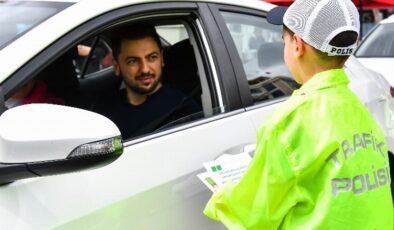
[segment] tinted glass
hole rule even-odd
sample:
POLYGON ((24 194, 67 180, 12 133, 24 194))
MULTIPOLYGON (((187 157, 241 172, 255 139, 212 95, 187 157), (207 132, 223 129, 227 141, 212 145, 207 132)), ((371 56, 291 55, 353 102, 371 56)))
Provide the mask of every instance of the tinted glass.
POLYGON ((257 102, 292 94, 293 90, 299 87, 292 78, 288 69, 284 62, 283 56, 284 52, 284 45, 282 37, 282 27, 269 24, 265 18, 243 14, 226 12, 222 12, 223 16, 234 42, 243 65, 253 100, 257 102))
POLYGON ((362 57, 394 57, 394 23, 387 24, 381 24, 376 27, 371 33, 362 43, 356 52, 355 56, 362 57))

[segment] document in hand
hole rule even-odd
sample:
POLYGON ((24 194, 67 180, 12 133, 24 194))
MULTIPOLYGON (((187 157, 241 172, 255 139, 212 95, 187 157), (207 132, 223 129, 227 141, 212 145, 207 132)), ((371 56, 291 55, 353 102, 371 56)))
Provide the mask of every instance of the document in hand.
POLYGON ((229 154, 225 154, 216 159, 216 160, 203 163, 204 166, 207 171, 203 173, 197 175, 200 180, 212 191, 214 191, 219 187, 226 183, 226 182, 230 180, 234 182, 238 182, 247 168, 251 160, 251 157, 248 152, 243 152, 235 155, 229 154))

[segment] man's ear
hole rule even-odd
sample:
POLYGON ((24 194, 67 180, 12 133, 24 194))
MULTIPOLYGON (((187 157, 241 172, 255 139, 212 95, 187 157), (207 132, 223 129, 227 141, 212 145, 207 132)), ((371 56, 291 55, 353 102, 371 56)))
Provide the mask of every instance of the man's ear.
POLYGON ((118 62, 115 58, 112 58, 113 69, 115 76, 120 76, 120 66, 118 62))
POLYGON ((298 57, 302 57, 300 56, 304 55, 305 49, 306 48, 305 45, 304 41, 297 35, 293 35, 293 38, 296 44, 295 49, 297 58, 298 57))

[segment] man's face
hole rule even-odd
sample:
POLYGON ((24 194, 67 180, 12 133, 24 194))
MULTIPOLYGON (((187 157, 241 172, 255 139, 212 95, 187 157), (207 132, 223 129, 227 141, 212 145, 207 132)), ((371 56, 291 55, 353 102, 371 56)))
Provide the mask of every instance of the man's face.
POLYGON ((132 40, 123 40, 121 44, 119 55, 114 61, 114 71, 117 76, 121 75, 128 89, 138 94, 149 95, 159 89, 161 85, 160 80, 162 72, 162 67, 164 64, 161 50, 158 45, 152 37, 147 37, 142 39, 132 40))

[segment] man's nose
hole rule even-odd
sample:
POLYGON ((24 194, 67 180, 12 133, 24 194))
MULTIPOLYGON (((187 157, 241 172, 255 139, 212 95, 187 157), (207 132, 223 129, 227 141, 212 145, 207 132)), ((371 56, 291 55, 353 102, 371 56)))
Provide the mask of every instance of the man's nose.
POLYGON ((146 73, 150 72, 149 71, 149 65, 148 61, 144 60, 142 60, 141 65, 141 72, 146 73))

